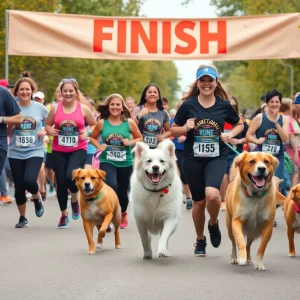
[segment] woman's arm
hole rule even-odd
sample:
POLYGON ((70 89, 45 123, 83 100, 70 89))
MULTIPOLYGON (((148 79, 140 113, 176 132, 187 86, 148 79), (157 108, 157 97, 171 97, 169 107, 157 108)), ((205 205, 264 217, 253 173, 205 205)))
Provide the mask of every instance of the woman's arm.
POLYGON ((98 150, 103 151, 107 148, 107 145, 105 144, 99 144, 98 140, 97 140, 101 132, 102 132, 104 121, 103 119, 100 119, 95 126, 89 138, 90 143, 95 146, 98 150))
POLYGON ((251 143, 253 143, 258 145, 262 144, 265 140, 264 136, 258 139, 254 137, 255 134, 258 128, 260 127, 262 119, 262 114, 258 114, 252 121, 247 132, 246 137, 247 141, 251 143))
POLYGON ((157 140, 160 142, 167 138, 169 138, 171 135, 170 126, 170 122, 168 121, 169 122, 165 122, 163 127, 164 129, 164 133, 160 135, 157 136, 157 140))
POLYGON ((54 121, 54 115, 56 111, 57 107, 57 104, 54 105, 53 104, 46 120, 45 131, 46 129, 47 134, 51 135, 52 136, 57 136, 58 134, 58 130, 54 128, 53 129, 54 121))
POLYGON ((132 135, 134 139, 130 140, 130 141, 127 139, 123 139, 122 142, 124 146, 133 146, 138 142, 143 141, 143 139, 142 134, 141 134, 139 129, 135 122, 131 119, 128 119, 129 124, 130 128, 131 134, 132 135))
POLYGON ((289 117, 283 116, 283 124, 282 128, 278 122, 279 121, 274 122, 277 130, 282 142, 285 143, 288 141, 289 137, 289 117))
POLYGON ((87 106, 83 105, 82 104, 83 113, 87 124, 90 126, 96 125, 96 122, 94 116, 92 112, 87 106))

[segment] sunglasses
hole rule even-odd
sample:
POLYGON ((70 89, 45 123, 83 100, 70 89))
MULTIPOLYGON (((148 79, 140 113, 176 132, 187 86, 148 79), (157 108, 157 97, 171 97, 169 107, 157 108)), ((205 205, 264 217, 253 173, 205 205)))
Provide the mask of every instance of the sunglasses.
POLYGON ((77 82, 75 78, 65 78, 61 80, 62 83, 70 81, 76 83, 77 82))

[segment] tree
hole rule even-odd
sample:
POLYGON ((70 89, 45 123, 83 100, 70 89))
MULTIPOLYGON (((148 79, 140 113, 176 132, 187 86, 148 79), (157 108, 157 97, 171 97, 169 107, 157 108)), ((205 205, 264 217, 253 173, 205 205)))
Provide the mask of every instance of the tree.
MULTIPOLYGON (((22 71, 27 70, 32 72, 33 77, 37 82, 40 88, 45 92, 48 101, 53 99, 55 88, 62 78, 76 78, 81 90, 86 94, 96 99, 114 93, 119 93, 125 97, 130 95, 137 99, 139 99, 143 89, 149 82, 154 81, 158 84, 164 96, 168 97, 172 101, 175 97, 176 93, 179 89, 178 80, 178 72, 173 62, 140 61, 107 60, 78 59, 64 58, 36 57, 25 57, 11 56, 9 61, 10 63, 10 81, 15 82, 22 71)), ((37 11, 108 16, 138 16, 143 0, 89 0, 85 1, 79 0, 66 0, 42 1, 32 0, 29 5, 21 0, 11 1, 5 0, 1 2, 0 6, 4 12, 4 8, 37 11)), ((3 58, 4 62, 4 39, 5 35, 4 28, 5 20, 1 18, 0 37, 0 42, 3 50, 0 54, 3 58)), ((4 74, 4 63, 0 64, 0 74, 4 74)))

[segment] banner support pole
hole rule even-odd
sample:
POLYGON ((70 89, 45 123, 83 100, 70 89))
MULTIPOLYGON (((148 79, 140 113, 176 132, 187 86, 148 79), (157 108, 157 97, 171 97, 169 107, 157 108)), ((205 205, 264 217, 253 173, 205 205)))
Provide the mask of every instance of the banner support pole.
POLYGON ((5 37, 6 35, 5 42, 5 78, 8 82, 9 80, 9 64, 8 47, 8 26, 9 10, 6 10, 5 13, 6 18, 5 21, 5 37))

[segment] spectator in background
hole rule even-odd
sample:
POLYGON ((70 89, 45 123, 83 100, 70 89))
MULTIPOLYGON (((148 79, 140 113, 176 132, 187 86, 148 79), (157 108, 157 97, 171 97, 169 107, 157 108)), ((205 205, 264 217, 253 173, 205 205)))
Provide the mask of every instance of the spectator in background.
POLYGON ((45 100, 45 98, 44 100, 45 96, 43 92, 39 90, 34 93, 33 94, 33 100, 39 103, 44 104, 45 100))
POLYGON ((163 107, 167 112, 169 110, 168 101, 168 99, 164 97, 161 97, 163 103, 163 107))
POLYGON ((130 96, 126 97, 125 102, 125 103, 127 107, 130 112, 131 113, 132 113, 135 107, 135 102, 133 97, 130 96))

